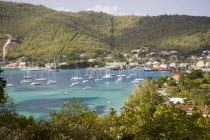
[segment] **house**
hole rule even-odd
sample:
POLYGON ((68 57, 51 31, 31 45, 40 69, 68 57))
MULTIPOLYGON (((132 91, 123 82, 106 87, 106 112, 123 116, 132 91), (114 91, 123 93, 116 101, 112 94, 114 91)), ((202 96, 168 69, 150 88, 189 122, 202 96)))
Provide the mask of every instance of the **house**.
POLYGON ((193 107, 197 107, 198 108, 202 111, 205 116, 206 114, 206 108, 208 107, 204 106, 200 106, 190 105, 184 105, 178 104, 180 105, 176 105, 175 107, 183 110, 187 112, 187 115, 191 115, 192 113, 192 111, 193 107))
POLYGON ((171 54, 177 54, 179 52, 177 51, 170 51, 171 54))
POLYGON ((20 62, 18 68, 25 68, 26 66, 26 62, 20 62))
POLYGON ((95 62, 97 60, 95 59, 88 59, 88 62, 95 62))
POLYGON ((139 54, 134 54, 133 57, 138 58, 139 56, 139 54))
POLYGON ((126 65, 126 62, 106 62, 106 67, 107 67, 113 70, 117 70, 124 69, 126 65))
POLYGON ((131 50, 131 52, 134 52, 139 53, 140 51, 140 49, 135 49, 137 50, 131 50))
POLYGON ((178 81, 180 79, 180 75, 177 75, 177 74, 171 77, 168 77, 167 80, 171 80, 172 79, 176 81, 178 81))
POLYGON ((196 65, 197 68, 201 68, 205 66, 205 65, 204 61, 201 60, 197 62, 196 65))

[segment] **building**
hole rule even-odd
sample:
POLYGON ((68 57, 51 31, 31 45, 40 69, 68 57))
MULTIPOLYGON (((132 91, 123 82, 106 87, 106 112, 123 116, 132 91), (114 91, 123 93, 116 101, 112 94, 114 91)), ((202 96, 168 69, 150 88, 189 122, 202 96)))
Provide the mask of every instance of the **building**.
POLYGON ((197 68, 201 68, 205 66, 205 65, 204 61, 201 60, 197 62, 196 65, 197 68))
POLYGON ((116 70, 125 69, 126 67, 126 62, 106 62, 106 67, 112 69, 112 70, 116 70))
POLYGON ((208 107, 204 106, 200 106, 190 105, 184 105, 178 104, 180 105, 176 105, 175 107, 183 110, 187 112, 187 115, 191 115, 192 113, 192 111, 193 107, 197 107, 198 108, 202 111, 204 116, 206 115, 206 108, 208 107))

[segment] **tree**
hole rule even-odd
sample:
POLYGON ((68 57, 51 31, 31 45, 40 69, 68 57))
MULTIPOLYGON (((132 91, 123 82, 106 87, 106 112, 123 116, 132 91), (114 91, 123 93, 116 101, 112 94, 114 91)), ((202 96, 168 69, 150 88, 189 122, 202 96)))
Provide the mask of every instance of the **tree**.
POLYGON ((142 82, 143 83, 138 84, 135 90, 133 95, 131 95, 128 97, 128 101, 125 106, 125 108, 133 108, 135 110, 139 110, 146 111, 150 112, 150 113, 155 111, 156 106, 164 102, 164 97, 159 94, 161 93, 158 93, 158 86, 155 82, 155 81, 148 79, 147 79, 142 82))

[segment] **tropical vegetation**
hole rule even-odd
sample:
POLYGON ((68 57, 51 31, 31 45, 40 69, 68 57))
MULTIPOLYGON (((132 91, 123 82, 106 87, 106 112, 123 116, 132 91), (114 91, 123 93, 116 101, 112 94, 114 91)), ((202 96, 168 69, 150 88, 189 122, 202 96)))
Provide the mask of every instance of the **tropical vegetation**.
POLYGON ((56 58, 57 62, 71 62, 90 59, 88 58, 99 58, 103 59, 106 55, 120 50, 125 52, 134 49, 145 47, 152 48, 156 50, 178 50, 181 56, 187 56, 198 53, 205 49, 210 47, 210 43, 209 39, 210 35, 210 17, 204 17, 181 15, 142 16, 115 16, 100 12, 86 11, 75 13, 58 11, 47 8, 41 5, 34 5, 22 3, 5 2, 1 1, 0 4, 0 45, 3 47, 7 38, 6 34, 10 34, 13 39, 17 39, 18 43, 7 48, 7 53, 6 60, 14 60, 25 55, 27 61, 31 61, 52 62, 56 58))

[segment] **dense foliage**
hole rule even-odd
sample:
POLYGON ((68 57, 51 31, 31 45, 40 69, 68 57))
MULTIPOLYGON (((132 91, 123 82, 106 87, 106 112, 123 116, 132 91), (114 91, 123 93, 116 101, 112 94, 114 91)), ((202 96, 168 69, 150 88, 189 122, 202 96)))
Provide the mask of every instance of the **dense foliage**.
POLYGON ((6 60, 13 60, 24 55, 31 60, 45 62, 52 61, 55 57, 59 62, 79 60, 82 59, 86 60, 90 58, 104 57, 104 55, 111 52, 111 50, 123 50, 128 51, 132 49, 139 48, 146 46, 152 48, 171 50, 175 49, 186 55, 199 52, 204 49, 210 47, 210 43, 209 39, 210 35, 210 17, 198 17, 179 15, 165 15, 153 17, 147 16, 143 17, 139 16, 114 16, 103 13, 91 12, 81 12, 77 13, 65 12, 61 12, 50 9, 40 5, 34 5, 19 3, 6 2, 0 1, 0 45, 3 46, 7 38, 4 34, 10 34, 14 38, 18 39, 19 45, 9 47, 6 60))

